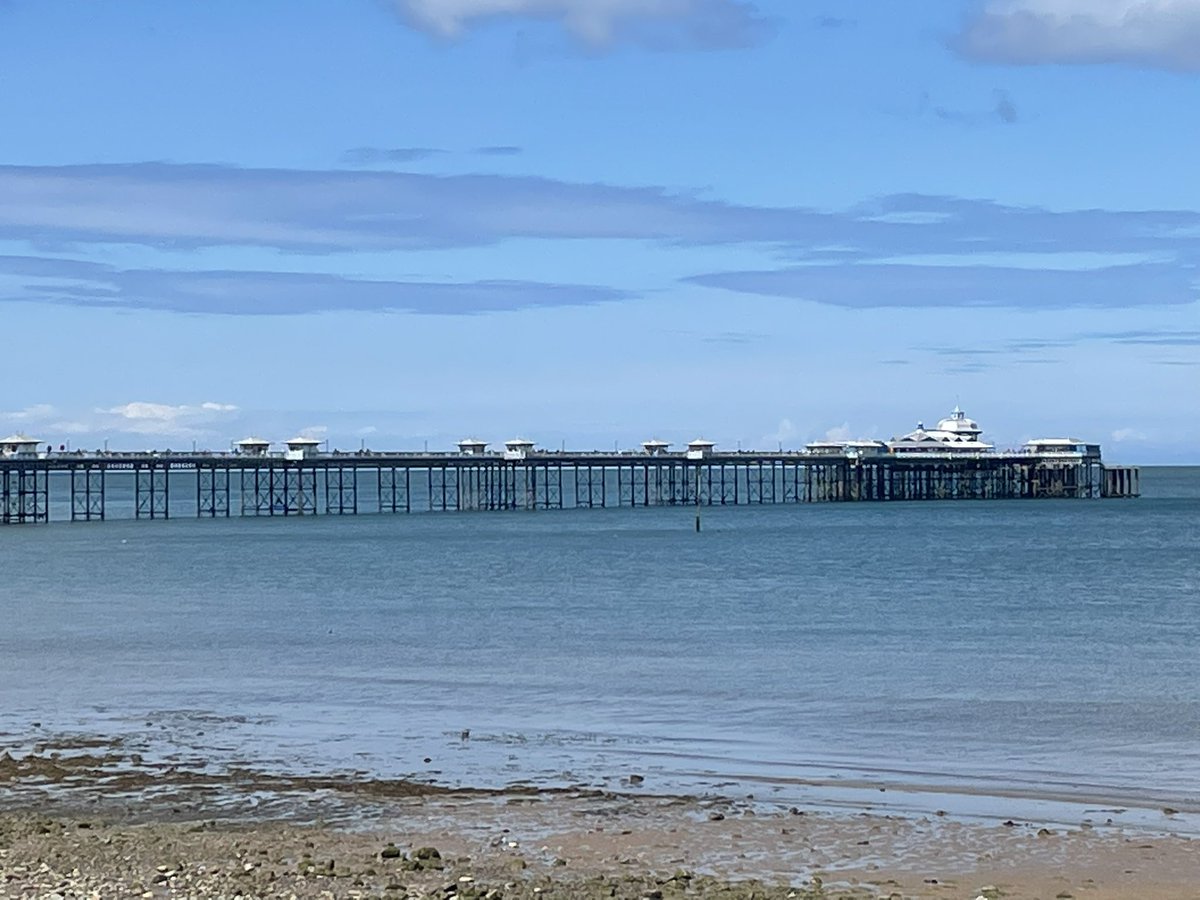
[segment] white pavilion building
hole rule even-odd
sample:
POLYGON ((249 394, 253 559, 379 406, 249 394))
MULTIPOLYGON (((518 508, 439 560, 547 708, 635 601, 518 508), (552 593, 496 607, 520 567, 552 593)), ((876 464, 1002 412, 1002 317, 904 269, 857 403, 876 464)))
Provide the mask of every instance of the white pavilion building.
POLYGON ((888 451, 895 454, 924 454, 928 453, 962 455, 971 455, 994 451, 994 445, 981 440, 982 430, 975 420, 970 419, 957 405, 949 416, 938 421, 935 428, 927 429, 919 422, 917 429, 887 442, 888 451))

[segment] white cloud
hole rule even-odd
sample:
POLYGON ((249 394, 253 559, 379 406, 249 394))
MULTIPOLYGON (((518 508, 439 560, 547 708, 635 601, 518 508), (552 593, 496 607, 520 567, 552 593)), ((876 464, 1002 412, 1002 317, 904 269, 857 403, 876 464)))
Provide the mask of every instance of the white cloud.
POLYGON ((798 434, 798 430, 792 421, 788 418, 784 418, 780 421, 775 433, 764 436, 763 440, 765 445, 790 443, 798 434))
POLYGON ((845 441, 852 440, 853 436, 850 427, 848 423, 843 423, 842 425, 833 427, 829 429, 825 432, 824 439, 828 441, 845 441))
POLYGON ((1115 430, 1111 433, 1111 438, 1115 443, 1134 442, 1146 441, 1148 437, 1145 433, 1141 432, 1136 429, 1127 427, 1115 430))
POLYGON ((208 401, 195 405, 173 405, 142 401, 134 401, 113 407, 93 409, 89 411, 71 410, 63 411, 49 404, 35 404, 20 410, 0 413, 0 422, 22 430, 36 431, 54 443, 60 443, 63 436, 93 435, 105 438, 122 434, 181 439, 194 439, 210 436, 240 408, 235 405, 208 401))
POLYGON ((196 405, 172 405, 141 401, 135 401, 118 406, 94 411, 101 417, 92 430, 104 430, 104 426, 126 433, 167 437, 190 438, 206 435, 208 425, 238 409, 236 405, 207 402, 196 405))
POLYGON ((419 28, 445 38, 457 38, 477 20, 507 16, 547 19, 559 22, 572 36, 594 47, 605 46, 625 37, 656 46, 733 47, 754 43, 766 30, 767 24, 748 0, 392 0, 397 8, 419 28), (674 35, 660 31, 651 35, 639 30, 647 27, 673 28, 674 35))
POLYGON ((298 433, 299 436, 318 440, 325 440, 329 432, 328 426, 322 425, 315 425, 302 428, 298 433))
POLYGON ((86 422, 70 420, 64 420, 51 423, 47 426, 48 430, 55 434, 87 434, 93 432, 93 426, 86 422))
POLYGON ((57 410, 53 406, 46 404, 35 404, 16 411, 6 412, 0 412, 0 420, 17 423, 36 422, 41 422, 58 415, 57 410))
POLYGON ((1023 64, 1064 63, 1123 63, 1186 71, 1200 71, 1200 0, 990 0, 969 23, 957 42, 961 53, 984 61, 1023 64))
POLYGON ((107 409, 97 410, 99 412, 117 416, 131 420, 143 421, 147 420, 163 422, 172 421, 182 414, 187 407, 144 402, 131 402, 123 405, 107 409))

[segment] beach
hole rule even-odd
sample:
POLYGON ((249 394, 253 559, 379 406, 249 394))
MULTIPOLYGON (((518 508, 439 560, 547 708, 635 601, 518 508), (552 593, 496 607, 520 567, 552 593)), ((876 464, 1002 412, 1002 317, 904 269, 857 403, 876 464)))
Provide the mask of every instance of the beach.
POLYGON ((0 897, 456 897, 803 898, 807 897, 1042 898, 1175 898, 1200 896, 1200 856, 1192 836, 1087 823, 1071 828, 1034 821, 968 821, 948 815, 911 816, 890 812, 885 800, 857 811, 790 808, 756 796, 686 796, 659 794, 639 775, 630 775, 623 791, 520 786, 498 789, 453 789, 425 782, 341 776, 291 776, 240 769, 217 776, 184 767, 150 764, 111 741, 41 746, 38 752, 0 757, 0 897))

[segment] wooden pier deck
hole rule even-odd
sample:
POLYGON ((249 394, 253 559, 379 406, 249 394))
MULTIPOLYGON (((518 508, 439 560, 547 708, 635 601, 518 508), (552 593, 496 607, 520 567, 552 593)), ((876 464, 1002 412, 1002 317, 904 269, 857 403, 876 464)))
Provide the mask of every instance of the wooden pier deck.
POLYGON ((503 454, 360 452, 288 457, 284 455, 247 456, 235 453, 56 453, 0 459, 0 524, 135 518, 331 515, 444 511, 774 504, 834 502, 1133 497, 1141 493, 1137 468, 1104 467, 1098 458, 1063 460, 1022 453, 991 453, 962 458, 951 455, 838 457, 801 452, 712 453, 696 459, 685 453, 532 452, 515 459, 503 454))

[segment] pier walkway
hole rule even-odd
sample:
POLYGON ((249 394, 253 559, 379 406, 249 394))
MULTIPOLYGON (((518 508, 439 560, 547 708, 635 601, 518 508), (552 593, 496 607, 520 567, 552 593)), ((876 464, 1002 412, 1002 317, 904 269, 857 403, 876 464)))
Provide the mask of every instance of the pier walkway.
POLYGON ((446 511, 815 503, 822 502, 1134 497, 1140 493, 1137 468, 1104 466, 1096 455, 1068 460, 1030 453, 830 455, 810 452, 667 453, 530 451, 523 453, 393 453, 374 452, 285 454, 119 452, 107 453, 46 453, 0 458, 0 524, 135 518, 336 515, 446 511))

